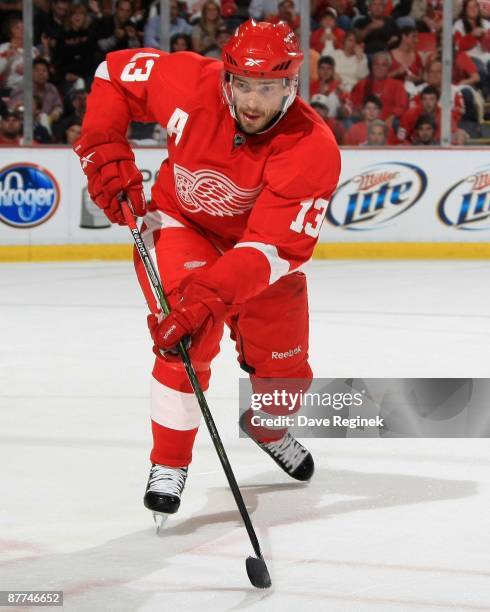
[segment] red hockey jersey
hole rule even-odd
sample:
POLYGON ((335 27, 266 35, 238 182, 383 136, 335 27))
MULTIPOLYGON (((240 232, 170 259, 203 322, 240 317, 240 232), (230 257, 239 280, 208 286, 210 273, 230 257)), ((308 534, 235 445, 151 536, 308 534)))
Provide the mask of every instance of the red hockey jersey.
POLYGON ((310 259, 324 218, 328 202, 337 185, 340 172, 340 154, 333 135, 315 111, 298 98, 276 126, 264 134, 248 135, 240 131, 221 95, 222 62, 187 52, 170 54, 151 49, 111 52, 97 70, 88 103, 82 132, 125 135, 130 121, 157 122, 167 128, 169 157, 163 163, 152 191, 151 207, 188 226, 195 228, 226 254, 204 275, 226 303, 239 303, 258 293, 280 277, 296 269, 310 259))

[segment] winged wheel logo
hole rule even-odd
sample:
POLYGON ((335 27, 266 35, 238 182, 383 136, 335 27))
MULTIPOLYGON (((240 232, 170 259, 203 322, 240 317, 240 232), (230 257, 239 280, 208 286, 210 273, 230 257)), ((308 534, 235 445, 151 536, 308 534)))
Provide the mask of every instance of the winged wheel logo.
POLYGON ((192 172, 181 166, 174 164, 174 175, 176 192, 180 202, 184 209, 192 213, 204 212, 213 216, 232 216, 244 214, 253 206, 257 197, 262 189, 262 185, 252 189, 244 189, 239 187, 224 175, 216 171, 205 169, 192 172))

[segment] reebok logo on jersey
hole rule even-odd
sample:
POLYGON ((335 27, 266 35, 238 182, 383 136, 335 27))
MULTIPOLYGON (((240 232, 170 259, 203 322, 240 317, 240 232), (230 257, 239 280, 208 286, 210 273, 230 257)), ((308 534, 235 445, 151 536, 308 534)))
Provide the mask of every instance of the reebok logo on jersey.
POLYGON ((83 169, 85 169, 88 165, 90 163, 95 163, 91 158, 95 155, 95 151, 81 158, 80 160, 82 168, 83 169))
POLYGON ((266 60, 260 59, 246 58, 245 64, 243 65, 248 66, 261 66, 259 65, 265 61, 266 60))
POLYGON ((174 176, 176 193, 183 208, 187 211, 193 213, 203 212, 217 217, 240 215, 246 213, 254 204, 258 195, 262 189, 262 185, 251 189, 244 189, 238 186, 222 173, 208 169, 199 170, 192 172, 181 166, 174 164, 174 176))
POLYGON ((273 351, 271 355, 272 359, 285 359, 289 358, 298 354, 302 351, 302 349, 301 345, 298 345, 298 346, 289 350, 285 352, 277 352, 273 351))

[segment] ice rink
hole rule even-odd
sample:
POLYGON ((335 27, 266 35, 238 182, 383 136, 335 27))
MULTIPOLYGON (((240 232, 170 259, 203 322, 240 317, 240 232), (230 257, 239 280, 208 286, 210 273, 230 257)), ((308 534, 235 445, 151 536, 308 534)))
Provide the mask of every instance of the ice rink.
MULTIPOLYGON (((260 540, 274 586, 267 592, 252 588, 245 573, 245 559, 252 551, 206 429, 201 428, 180 512, 168 521, 164 536, 156 537, 151 515, 141 504, 149 468, 149 374, 153 358, 146 326, 146 309, 130 263, 0 264, 0 331, 1 337, 0 436, 1 494, 0 515, 0 590, 63 589, 65 610, 95 612, 234 611, 422 612, 490 611, 490 449, 488 439, 317 439, 304 441, 314 453, 317 471, 308 485, 289 480, 250 440, 238 438, 237 407, 239 368, 227 335, 216 363, 208 398, 260 540)), ((311 321, 311 362, 318 377, 490 377, 490 261, 392 262, 324 261, 309 265, 311 321)))

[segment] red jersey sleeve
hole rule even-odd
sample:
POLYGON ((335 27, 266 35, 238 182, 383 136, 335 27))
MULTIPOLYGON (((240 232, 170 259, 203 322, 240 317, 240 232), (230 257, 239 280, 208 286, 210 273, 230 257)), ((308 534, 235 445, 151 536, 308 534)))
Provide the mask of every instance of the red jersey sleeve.
POLYGON ((196 54, 187 52, 170 54, 150 48, 117 51, 108 54, 106 60, 100 64, 96 72, 91 91, 87 104, 87 110, 83 124, 83 132, 105 132, 124 137, 130 121, 157 122, 166 126, 175 107, 184 100, 191 98, 194 93, 204 65, 215 60, 204 58, 196 54))
POLYGON ((305 138, 290 149, 271 156, 267 162, 264 176, 266 185, 254 205, 243 236, 233 249, 228 251, 208 270, 199 275, 199 282, 216 292, 227 305, 240 304, 261 292, 281 277, 296 270, 310 259, 317 241, 329 201, 337 185, 340 173, 340 153, 333 137, 330 133, 314 146, 309 138, 305 138))

